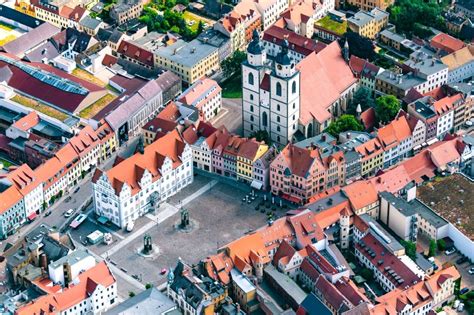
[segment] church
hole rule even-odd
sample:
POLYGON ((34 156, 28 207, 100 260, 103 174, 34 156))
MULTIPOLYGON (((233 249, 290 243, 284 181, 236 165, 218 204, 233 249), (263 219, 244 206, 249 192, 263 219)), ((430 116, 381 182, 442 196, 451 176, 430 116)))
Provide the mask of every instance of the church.
POLYGON ((349 53, 347 43, 342 50, 336 40, 317 53, 313 52, 297 63, 290 55, 287 40, 283 44, 281 50, 273 60, 269 60, 256 30, 247 49, 247 59, 242 65, 242 87, 243 91, 242 102, 244 136, 248 137, 253 133, 260 130, 267 130, 273 143, 283 146, 290 142, 310 137, 320 133, 327 128, 332 120, 344 113, 348 101, 356 90, 358 81, 352 72, 348 64, 349 53))

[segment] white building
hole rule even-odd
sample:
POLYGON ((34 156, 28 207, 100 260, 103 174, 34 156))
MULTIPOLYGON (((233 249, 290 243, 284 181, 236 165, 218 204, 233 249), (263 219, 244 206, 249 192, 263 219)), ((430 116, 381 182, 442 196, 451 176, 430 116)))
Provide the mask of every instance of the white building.
POLYGON ((474 75, 474 46, 470 45, 463 48, 441 58, 441 60, 448 68, 448 83, 453 83, 462 82, 466 80, 470 80, 474 75))
POLYGON ((262 18, 262 22, 263 30, 265 30, 274 24, 279 17, 282 12, 288 8, 289 4, 289 0, 264 0, 256 2, 256 7, 260 14, 262 18))
POLYGON ((178 132, 174 130, 156 141, 131 157, 123 161, 105 173, 97 169, 93 177, 94 199, 96 214, 107 218, 116 225, 122 228, 133 222, 139 217, 155 210, 160 203, 176 193, 193 181, 193 170, 192 151, 189 145, 182 140, 178 132))
POLYGON ((413 148, 413 140, 411 130, 407 120, 405 116, 399 116, 387 125, 376 131, 377 137, 382 145, 384 150, 384 168, 386 168, 397 163, 401 159, 406 158, 413 148))
POLYGON ((405 65, 411 68, 416 77, 417 77, 425 81, 419 85, 419 86, 413 87, 422 94, 429 92, 447 83, 448 79, 448 66, 447 66, 437 59, 432 58, 428 58, 423 52, 415 52, 411 59, 406 62, 405 61, 405 65))
POLYGON ((81 250, 78 250, 56 261, 52 262, 48 265, 48 271, 50 280, 54 283, 64 286, 77 277, 81 273, 88 270, 96 265, 94 257, 81 250))
POLYGON ((333 118, 341 114, 357 85, 357 80, 354 76, 338 43, 334 42, 327 46, 317 53, 312 52, 297 64, 295 60, 291 58, 287 40, 283 42, 281 50, 276 56, 272 65, 267 59, 266 51, 260 42, 258 34, 254 34, 254 38, 248 47, 248 60, 242 64, 243 82, 243 122, 244 136, 250 136, 254 131, 266 130, 273 142, 285 146, 293 137, 296 132, 300 132, 304 137, 310 137, 321 132, 327 127, 333 118))
POLYGON ((222 105, 222 90, 216 81, 205 77, 200 79, 187 89, 183 93, 177 97, 177 102, 189 106, 196 108, 199 112, 202 119, 206 121, 217 115, 221 109, 222 105))

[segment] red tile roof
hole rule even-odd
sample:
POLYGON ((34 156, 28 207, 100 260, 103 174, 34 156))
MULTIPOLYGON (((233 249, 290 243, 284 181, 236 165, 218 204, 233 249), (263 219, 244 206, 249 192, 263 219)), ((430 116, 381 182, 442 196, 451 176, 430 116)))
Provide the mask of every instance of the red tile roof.
POLYGON ((443 50, 447 52, 448 53, 452 53, 464 47, 464 42, 447 34, 443 33, 440 33, 436 35, 431 39, 430 44, 433 48, 443 50))
POLYGON ((374 203, 378 201, 378 194, 374 186, 371 182, 367 181, 357 181, 350 184, 342 188, 342 189, 348 198, 354 210, 358 210, 369 205, 374 203))
POLYGON ((32 111, 14 123, 12 126, 23 131, 27 131, 35 126, 40 122, 40 118, 38 114, 34 111, 32 111))
POLYGON ((300 92, 301 98, 300 117, 300 121, 305 125, 315 120, 321 123, 331 118, 329 110, 332 105, 340 98, 342 93, 357 82, 356 78, 353 74, 350 68, 343 58, 341 49, 337 41, 334 41, 318 53, 312 53, 302 60, 297 66, 300 71, 301 83, 300 92), (319 92, 324 90, 324 94, 319 92))
POLYGON ((66 310, 90 297, 94 292, 98 285, 100 285, 106 288, 109 287, 116 282, 115 278, 104 261, 102 261, 95 266, 79 275, 77 284, 62 289, 57 286, 50 286, 51 280, 45 281, 34 281, 34 283, 43 290, 48 293, 19 308, 15 311, 15 315, 52 315, 66 310))
POLYGON ((117 53, 124 55, 131 59, 136 60, 141 63, 153 67, 154 65, 154 56, 152 52, 131 42, 123 40, 117 49, 117 53))
POLYGON ((376 120, 375 113, 375 109, 371 107, 371 108, 368 109, 361 113, 360 118, 361 121, 364 126, 365 130, 371 130, 375 125, 376 120))
POLYGON ((296 33, 280 27, 273 25, 264 32, 263 36, 263 40, 281 46, 285 39, 288 41, 290 49, 296 52, 305 56, 309 55, 313 52, 317 53, 324 49, 327 45, 321 42, 316 41, 300 35, 296 33))

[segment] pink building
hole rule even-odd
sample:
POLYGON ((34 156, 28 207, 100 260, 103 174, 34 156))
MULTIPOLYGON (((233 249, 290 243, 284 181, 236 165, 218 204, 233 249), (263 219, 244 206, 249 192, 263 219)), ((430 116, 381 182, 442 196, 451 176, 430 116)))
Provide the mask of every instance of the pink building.
POLYGON ((177 99, 178 102, 195 108, 199 111, 201 118, 206 121, 210 120, 213 117, 220 111, 222 103, 221 88, 214 80, 205 77, 197 81, 180 95, 177 99))

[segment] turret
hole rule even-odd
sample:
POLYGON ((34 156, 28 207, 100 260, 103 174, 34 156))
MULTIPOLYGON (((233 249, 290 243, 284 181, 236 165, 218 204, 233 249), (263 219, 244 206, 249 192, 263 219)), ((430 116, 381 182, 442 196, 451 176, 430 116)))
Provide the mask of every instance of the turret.
POLYGON ((350 56, 349 49, 349 45, 347 40, 346 38, 345 43, 342 51, 343 55, 343 59, 344 58, 346 62, 349 62, 350 56))
POLYGON ((252 40, 249 44, 247 50, 248 56, 247 54, 248 62, 249 64, 253 66, 263 66, 266 62, 266 52, 260 40, 259 34, 255 29, 253 32, 253 36, 252 40))
POLYGON ((282 44, 282 48, 280 52, 278 54, 275 59, 275 69, 276 75, 283 78, 287 78, 293 76, 296 71, 295 62, 290 56, 289 53, 289 44, 287 40, 285 39, 282 44))

